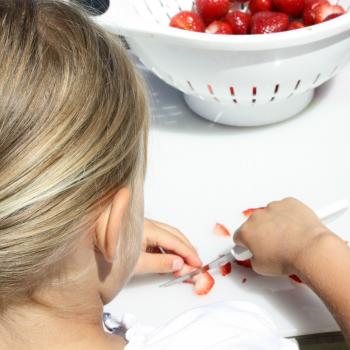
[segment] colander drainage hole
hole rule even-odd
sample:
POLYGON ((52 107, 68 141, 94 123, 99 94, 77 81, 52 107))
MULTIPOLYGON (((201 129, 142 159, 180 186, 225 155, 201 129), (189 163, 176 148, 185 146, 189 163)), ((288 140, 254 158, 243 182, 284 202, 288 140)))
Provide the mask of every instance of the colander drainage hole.
POLYGON ((209 84, 207 85, 209 93, 212 95, 214 95, 214 91, 212 85, 209 84))
POLYGON ((294 90, 297 90, 299 88, 301 81, 302 80, 298 80, 297 82, 294 90))
POLYGON ((183 11, 181 6, 178 2, 177 0, 176 3, 180 12, 183 11))
POLYGON ((187 81, 187 83, 191 90, 194 91, 194 89, 190 81, 187 81))
POLYGON ((159 2, 161 6, 165 11, 166 14, 169 19, 171 19, 171 15, 167 12, 165 6, 162 1, 163 0, 159 0, 159 2))
POLYGON ((275 99, 275 97, 272 97, 270 100, 270 102, 273 102, 275 99))
MULTIPOLYGON (((274 94, 277 94, 279 90, 279 84, 276 84, 275 87, 274 94)), ((273 96, 273 98, 274 98, 274 97, 273 96)))
POLYGON ((321 76, 321 73, 319 73, 315 79, 313 83, 313 85, 317 83, 317 82, 321 76))
POLYGON ((153 13, 150 7, 149 6, 148 2, 146 1, 144 1, 145 5, 147 9, 150 13, 151 14, 153 15, 153 13))
POLYGON ((234 87, 231 86, 230 88, 230 92, 231 96, 235 96, 235 91, 234 87))
POLYGON ((258 95, 257 94, 257 87, 253 87, 252 90, 253 97, 254 96, 258 95))

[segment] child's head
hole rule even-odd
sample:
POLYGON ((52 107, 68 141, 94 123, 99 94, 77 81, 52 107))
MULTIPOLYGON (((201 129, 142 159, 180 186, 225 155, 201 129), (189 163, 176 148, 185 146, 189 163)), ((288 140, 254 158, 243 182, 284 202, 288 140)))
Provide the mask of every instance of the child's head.
POLYGON ((37 293, 51 285, 81 272, 81 264, 90 262, 93 253, 101 286, 101 293, 106 301, 112 298, 128 277, 137 259, 140 244, 142 208, 131 208, 136 202, 141 205, 143 162, 147 123, 147 107, 141 83, 124 51, 112 38, 96 27, 76 8, 66 3, 46 0, 8 0, 0 2, 0 252, 0 310, 33 299, 37 293), (110 269, 116 273, 110 278, 110 269))

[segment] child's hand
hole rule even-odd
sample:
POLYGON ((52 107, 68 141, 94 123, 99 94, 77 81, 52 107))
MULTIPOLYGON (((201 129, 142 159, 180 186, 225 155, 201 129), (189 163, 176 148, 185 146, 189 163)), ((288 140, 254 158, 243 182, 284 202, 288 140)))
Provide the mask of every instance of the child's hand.
POLYGON ((202 264, 195 249, 186 237, 176 229, 165 224, 150 220, 145 220, 144 225, 144 237, 142 251, 134 272, 135 274, 156 273, 165 273, 178 271, 182 269, 184 263, 196 267, 200 267, 202 264), (159 248, 161 248, 167 253, 163 254, 159 248))
POLYGON ((278 275, 291 274, 295 273, 294 263, 313 245, 317 242, 319 238, 325 235, 332 235, 312 211, 302 203, 295 199, 290 198, 280 201, 271 203, 264 209, 256 211, 236 232, 234 236, 234 240, 236 244, 250 249, 253 255, 252 261, 252 265, 255 271, 263 275, 278 275))

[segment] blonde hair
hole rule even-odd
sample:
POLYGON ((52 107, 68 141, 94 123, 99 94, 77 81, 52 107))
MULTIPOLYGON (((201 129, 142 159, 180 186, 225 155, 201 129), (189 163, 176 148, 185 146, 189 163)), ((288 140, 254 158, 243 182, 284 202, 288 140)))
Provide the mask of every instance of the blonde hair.
POLYGON ((126 54, 118 42, 92 23, 80 9, 65 2, 42 0, 8 0, 0 2, 0 126, 0 308, 4 308, 31 295, 60 270, 60 263, 76 245, 82 233, 91 228, 102 209, 119 188, 132 184, 145 142, 148 116, 147 105, 141 82, 126 54))

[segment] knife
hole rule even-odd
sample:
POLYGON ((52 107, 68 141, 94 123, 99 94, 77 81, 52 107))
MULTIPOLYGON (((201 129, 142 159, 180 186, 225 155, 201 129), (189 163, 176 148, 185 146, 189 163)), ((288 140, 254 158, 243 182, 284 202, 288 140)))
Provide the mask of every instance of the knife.
MULTIPOLYGON (((200 273, 206 272, 210 270, 215 269, 227 263, 235 260, 240 261, 251 259, 253 255, 248 249, 239 246, 235 246, 227 252, 223 254, 218 258, 203 266, 197 269, 192 272, 177 278, 171 280, 159 286, 162 287, 168 287, 185 281, 192 278, 196 275, 200 273)), ((316 214, 322 222, 328 222, 332 221, 344 213, 349 207, 349 201, 345 199, 332 203, 332 204, 317 211, 316 210, 316 214)))

